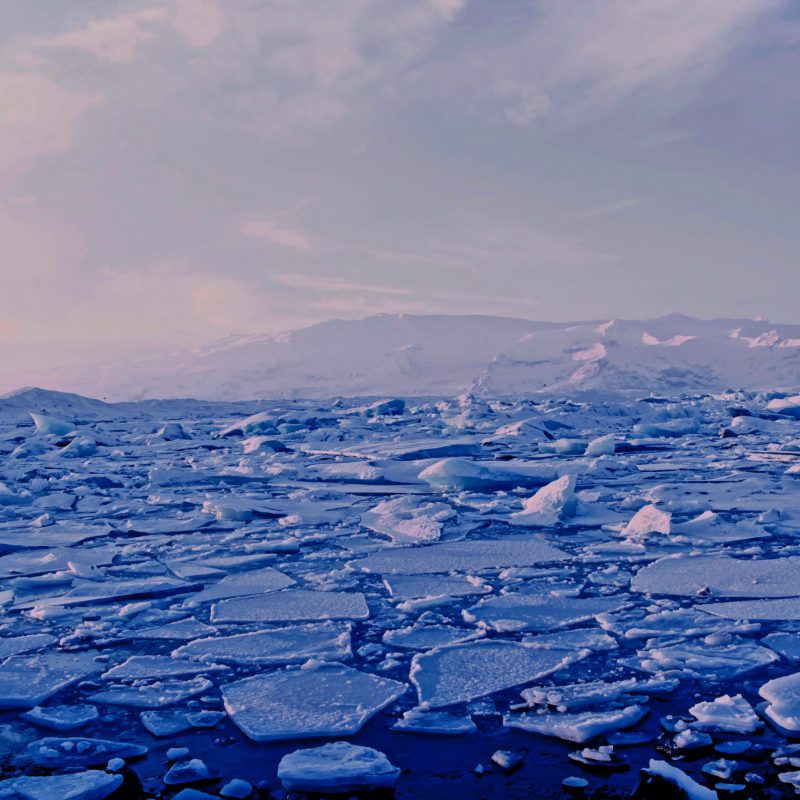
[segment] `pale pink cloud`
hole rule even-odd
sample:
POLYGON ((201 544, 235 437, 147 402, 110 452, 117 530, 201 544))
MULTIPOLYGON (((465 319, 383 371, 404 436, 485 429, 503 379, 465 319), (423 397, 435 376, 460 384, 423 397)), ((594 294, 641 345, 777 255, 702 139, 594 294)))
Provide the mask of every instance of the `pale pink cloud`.
POLYGON ((65 88, 41 72, 35 71, 0 71, 0 174, 8 173, 17 174, 28 168, 33 161, 43 155, 67 151, 72 146, 79 117, 88 109, 100 101, 100 95, 82 95, 65 88))
POLYGON ((199 48, 208 46, 218 38, 223 29, 223 21, 222 12, 217 0, 176 0, 176 7, 172 22, 172 26, 175 31, 193 46, 199 48))
POLYGON ((167 17, 167 8, 148 7, 123 15, 92 20, 82 27, 65 32, 49 38, 36 40, 33 44, 43 47, 52 47, 73 48, 90 54, 99 59, 114 62, 128 62, 135 59, 140 45, 156 35, 157 25, 167 17))
POLYGON ((243 234, 249 237, 265 239, 276 245, 302 251, 312 251, 312 245, 308 237, 298 230, 280 225, 271 220, 251 220, 243 224, 240 229, 243 234))

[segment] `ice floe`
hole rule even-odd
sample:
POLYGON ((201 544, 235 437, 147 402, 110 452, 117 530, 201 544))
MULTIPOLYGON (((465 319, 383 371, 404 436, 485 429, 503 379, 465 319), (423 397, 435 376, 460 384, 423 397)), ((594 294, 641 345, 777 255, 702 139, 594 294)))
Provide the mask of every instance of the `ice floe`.
POLYGON ((253 676, 221 687, 226 710, 233 721, 248 737, 256 741, 270 741, 323 736, 344 736, 358 731, 369 718, 403 694, 407 687, 403 683, 369 674, 341 665, 323 665, 313 669, 289 670, 253 676))

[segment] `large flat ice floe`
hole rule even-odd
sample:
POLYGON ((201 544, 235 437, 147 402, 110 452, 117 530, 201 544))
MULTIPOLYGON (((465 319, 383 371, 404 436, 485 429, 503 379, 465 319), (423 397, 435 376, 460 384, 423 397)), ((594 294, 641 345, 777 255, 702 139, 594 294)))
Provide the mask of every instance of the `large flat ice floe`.
POLYGON ((291 589, 279 592, 226 599, 213 605, 211 612, 211 620, 215 623, 248 622, 281 622, 315 620, 335 620, 339 619, 362 620, 369 618, 369 612, 364 595, 356 592, 323 592, 291 589))
POLYGON ((410 676, 417 690, 419 703, 431 708, 442 707, 472 700, 539 679, 567 665, 580 656, 559 650, 542 650, 511 642, 497 641, 486 641, 440 648, 413 657, 410 676))
POLYGON ((351 567, 365 572, 384 574, 410 574, 443 573, 454 571, 477 571, 537 565, 555 561, 568 560, 569 555, 539 539, 516 537, 494 540, 474 540, 462 542, 444 543, 426 546, 391 549, 351 562, 351 567))
POLYGON ((345 736, 357 732, 369 718, 401 696, 408 687, 403 683, 364 673, 349 667, 337 665, 326 665, 313 669, 297 669, 254 676, 221 687, 226 710, 235 724, 250 738, 256 741, 269 741, 304 738, 345 736))
POLYGON ((630 585, 634 591, 666 595, 758 598, 775 597, 800 597, 800 557, 791 557, 760 560, 709 556, 683 557, 662 559, 638 571, 630 585))
POLYGON ((325 623, 304 625, 194 640, 173 651, 173 656, 177 658, 196 659, 203 662, 219 661, 234 664, 261 664, 265 665, 301 663, 312 658, 323 660, 340 660, 350 655, 350 627, 348 623, 325 623))

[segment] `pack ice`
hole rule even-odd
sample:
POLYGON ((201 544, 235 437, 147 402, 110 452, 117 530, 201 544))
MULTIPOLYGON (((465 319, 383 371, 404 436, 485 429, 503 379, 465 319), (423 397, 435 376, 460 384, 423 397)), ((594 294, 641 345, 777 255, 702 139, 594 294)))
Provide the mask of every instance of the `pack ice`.
MULTIPOLYGON (((480 387, 505 385, 507 367, 494 362, 481 383, 455 397, 413 398, 388 395, 357 399, 220 402, 181 400, 116 404, 35 390, 0 400, 0 707, 6 712, 2 740, 8 754, 0 796, 100 800, 137 775, 147 790, 234 797, 264 781, 275 792, 357 792, 398 786, 398 793, 423 797, 438 768, 453 777, 453 791, 555 793, 577 770, 594 787, 598 770, 621 797, 634 792, 639 781, 725 795, 734 786, 800 785, 790 738, 800 734, 797 663, 800 658, 800 422, 793 393, 741 391, 662 395, 590 391, 492 396, 480 387), (647 771, 624 770, 653 759, 647 771), (548 752, 546 772, 535 753, 548 752)), ((635 347, 670 353, 696 345, 656 326, 635 347)))

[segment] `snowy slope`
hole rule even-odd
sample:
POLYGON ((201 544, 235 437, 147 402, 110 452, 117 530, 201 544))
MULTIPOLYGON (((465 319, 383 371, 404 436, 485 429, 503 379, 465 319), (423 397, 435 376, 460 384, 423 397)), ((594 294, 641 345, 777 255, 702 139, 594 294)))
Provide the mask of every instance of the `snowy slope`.
POLYGON ((675 391, 713 391, 728 388, 764 389, 800 386, 800 325, 775 325, 763 320, 699 320, 680 315, 642 321, 598 321, 574 323, 553 323, 485 316, 447 316, 379 315, 353 321, 330 321, 280 335, 231 337, 206 347, 145 360, 50 372, 36 382, 49 388, 117 400, 174 397, 233 400, 283 396, 317 397, 395 394, 412 395, 454 395, 466 389, 489 395, 585 389, 675 391))

